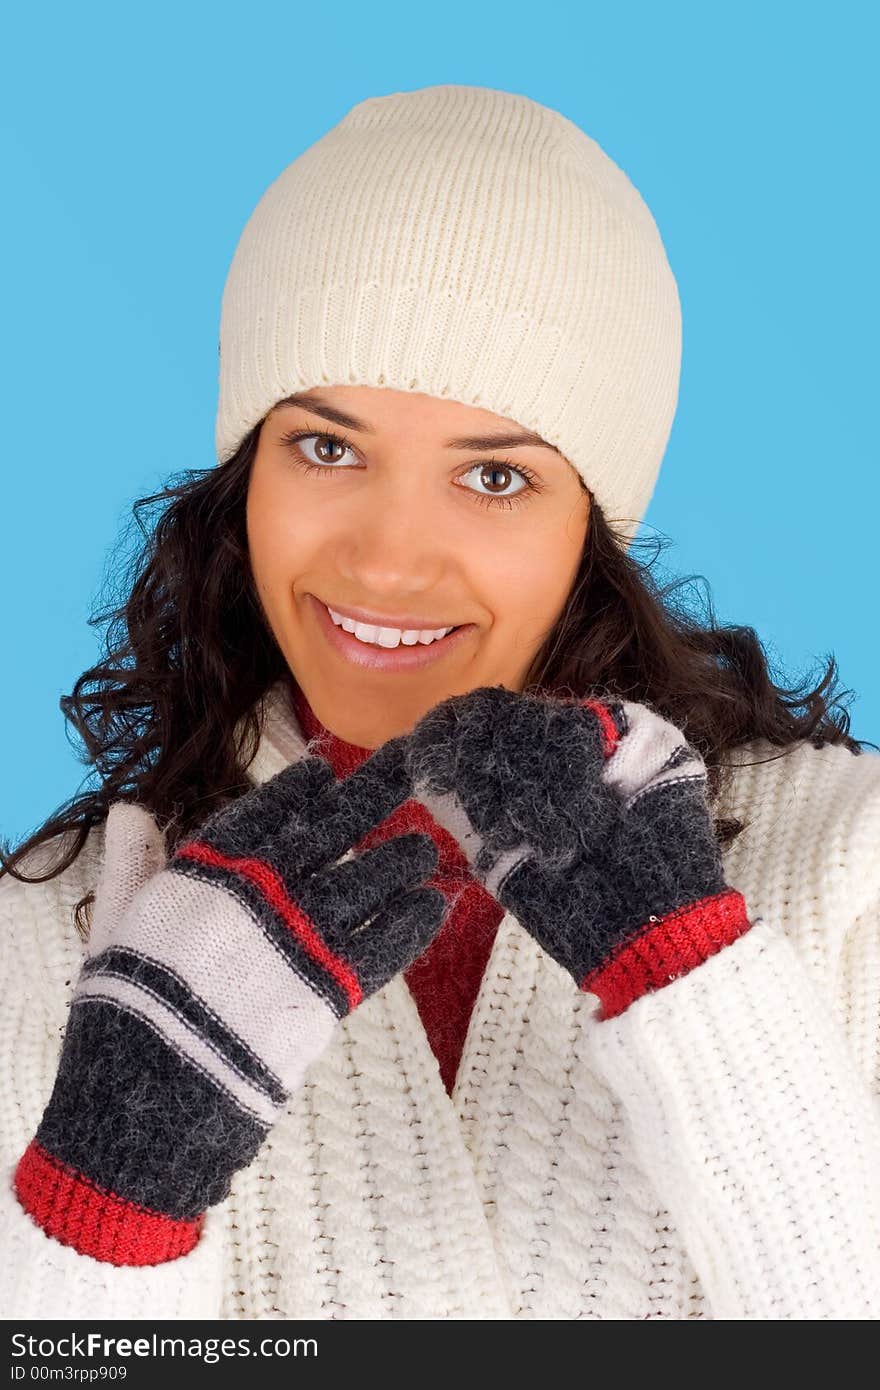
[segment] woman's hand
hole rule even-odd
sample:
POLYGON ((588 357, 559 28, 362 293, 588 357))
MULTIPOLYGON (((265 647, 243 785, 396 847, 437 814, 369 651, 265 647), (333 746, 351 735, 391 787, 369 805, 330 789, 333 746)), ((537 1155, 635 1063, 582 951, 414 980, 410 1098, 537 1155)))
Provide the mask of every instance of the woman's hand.
POLYGON ((560 698, 514 693, 498 685, 451 697, 427 712, 408 737, 406 747, 413 794, 458 840, 477 878, 580 986, 601 998, 603 1019, 623 1011, 634 999, 682 975, 749 928, 744 898, 726 883, 706 793, 707 773, 702 757, 674 725, 645 705, 614 698, 560 698))
POLYGON ((54 1088, 34 1139, 17 1165, 15 1184, 20 1202, 47 1234, 95 1259, 119 1265, 159 1264, 186 1254, 197 1243, 206 1209, 227 1197, 234 1173, 250 1163, 312 1061, 325 1049, 337 1023, 423 952, 443 922, 444 894, 425 884, 436 868, 437 850, 428 834, 399 834, 372 848, 357 849, 363 839, 411 795, 400 740, 391 740, 341 783, 321 757, 305 757, 212 814, 166 863, 137 806, 119 803, 108 814, 107 839, 139 837, 144 870, 128 883, 126 855, 111 853, 90 948, 73 995, 54 1088))

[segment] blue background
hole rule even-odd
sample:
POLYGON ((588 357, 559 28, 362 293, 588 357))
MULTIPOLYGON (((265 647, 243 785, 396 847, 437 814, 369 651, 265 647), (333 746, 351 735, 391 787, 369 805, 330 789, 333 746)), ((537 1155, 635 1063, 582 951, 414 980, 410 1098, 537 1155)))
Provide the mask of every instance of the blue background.
POLYGON ((671 537, 657 567, 658 576, 703 575, 720 621, 755 626, 781 684, 817 683, 829 654, 836 656, 856 736, 880 742, 874 534, 878 517, 877 333, 876 8, 865 4, 516 4, 335 4, 330 8, 274 3, 174 5, 156 0, 148 7, 34 5, 10 15, 2 101, 6 211, 0 230, 5 277, 3 543, 4 679, 0 684, 4 738, 0 833, 17 843, 78 789, 86 775, 57 704, 99 652, 99 633, 87 623, 127 551, 119 545, 134 499, 159 490, 174 471, 212 464, 220 294, 235 245, 256 200, 282 169, 364 97, 450 81, 506 88, 557 108, 595 138, 638 187, 658 223, 683 301, 684 353, 678 414, 642 534, 671 537))

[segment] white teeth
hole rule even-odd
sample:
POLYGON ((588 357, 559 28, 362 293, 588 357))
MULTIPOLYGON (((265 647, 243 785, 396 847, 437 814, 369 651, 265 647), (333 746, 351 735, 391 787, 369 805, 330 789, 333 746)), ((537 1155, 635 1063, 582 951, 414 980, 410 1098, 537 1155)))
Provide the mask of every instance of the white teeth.
POLYGON ((340 626, 363 642, 388 648, 394 648, 401 644, 411 646, 417 643, 428 644, 448 634, 452 627, 435 630, 401 630, 370 625, 361 623, 337 613, 328 607, 328 611, 335 625, 340 626))

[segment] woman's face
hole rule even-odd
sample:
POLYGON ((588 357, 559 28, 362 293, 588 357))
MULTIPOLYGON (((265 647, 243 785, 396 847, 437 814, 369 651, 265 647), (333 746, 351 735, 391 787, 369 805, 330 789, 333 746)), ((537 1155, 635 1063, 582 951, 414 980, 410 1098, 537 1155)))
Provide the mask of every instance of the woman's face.
POLYGON ((529 433, 513 421, 478 408, 422 394, 382 388, 341 386, 314 388, 271 410, 263 422, 247 496, 247 531, 251 563, 260 601, 283 656, 318 719, 340 738, 369 750, 411 729, 423 714, 447 697, 487 685, 521 691, 530 666, 563 609, 577 569, 586 534, 590 497, 572 466, 553 447, 533 441, 511 446, 509 436, 529 433), (359 610, 409 635, 398 648, 368 644, 334 625, 323 604, 335 610, 359 610), (463 628, 435 645, 412 640, 411 632, 452 627, 463 628))

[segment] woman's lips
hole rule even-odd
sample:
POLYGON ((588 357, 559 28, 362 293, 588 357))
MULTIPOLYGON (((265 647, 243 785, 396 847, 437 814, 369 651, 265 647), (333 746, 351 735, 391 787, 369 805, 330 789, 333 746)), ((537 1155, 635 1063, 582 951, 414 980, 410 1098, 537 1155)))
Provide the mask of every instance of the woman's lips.
POLYGON ((314 612, 319 627, 333 649, 351 664, 369 669, 399 672, 420 669, 441 660, 461 644, 475 628, 475 624, 464 624, 442 638, 427 644, 418 643, 412 646, 405 646, 401 643, 397 648, 385 648, 364 642, 334 623, 324 603, 311 594, 306 594, 307 604, 314 612))

